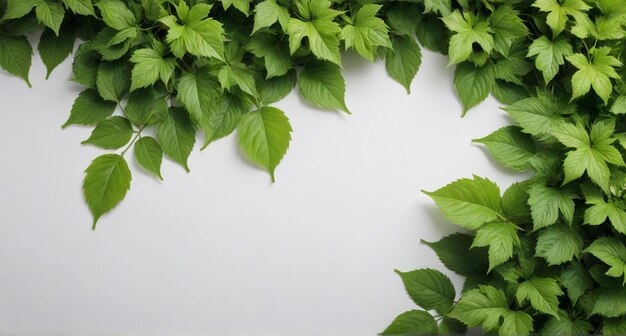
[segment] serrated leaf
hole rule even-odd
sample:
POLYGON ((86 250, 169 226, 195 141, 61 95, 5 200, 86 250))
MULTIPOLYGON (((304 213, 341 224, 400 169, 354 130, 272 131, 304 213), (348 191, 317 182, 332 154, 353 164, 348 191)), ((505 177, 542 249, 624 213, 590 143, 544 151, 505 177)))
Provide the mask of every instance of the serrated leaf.
POLYGON ((559 124, 563 119, 563 115, 571 114, 575 110, 574 106, 548 94, 541 93, 536 96, 520 100, 505 108, 505 109, 511 116, 522 128, 524 132, 532 135, 541 138, 550 132, 553 127, 559 124))
POLYGON ((506 297, 503 291, 494 287, 481 285, 476 289, 469 290, 463 293, 458 303, 448 315, 461 321, 470 327, 482 326, 487 332, 496 328, 500 325, 500 320, 509 310, 509 305, 506 297))
POLYGON ((6 10, 3 17, 3 20, 7 20, 20 18, 26 16, 35 6, 44 2, 44 0, 6 0, 6 10))
POLYGON ((280 41, 277 37, 269 34, 255 34, 248 45, 249 50, 257 57, 264 59, 264 63, 267 74, 266 78, 270 78, 284 75, 293 67, 290 56, 288 46, 280 41))
POLYGON ((585 14, 583 13, 591 8, 582 0, 566 0, 562 1, 552 0, 536 0, 532 6, 539 8, 540 11, 548 13, 547 18, 547 24, 552 29, 554 36, 559 35, 565 28, 568 20, 568 16, 579 18, 585 14))
POLYGON ((542 230, 541 230, 537 239, 536 252, 536 256, 545 258, 549 265, 558 265, 570 261, 574 258, 579 256, 582 251, 583 245, 583 239, 579 232, 568 226, 563 224, 553 225, 542 230))
POLYGON ((164 114, 164 120, 159 124, 158 131, 158 140, 165 154, 183 166, 188 173, 189 171, 187 160, 195 144, 196 138, 195 139, 196 132, 188 113, 184 110, 180 108, 170 108, 168 112, 164 114))
POLYGON ((127 164, 122 156, 115 154, 105 154, 95 159, 85 171, 86 175, 83 184, 83 194, 88 205, 94 217, 93 228, 94 230, 100 217, 112 209, 123 199, 130 188, 131 174, 127 164))
POLYGON ((31 66, 32 56, 32 47, 26 37, 21 36, 17 37, 0 35, 0 67, 1 67, 8 72, 23 79, 27 83, 30 88, 31 84, 29 80, 29 71, 31 66))
POLYGON ((38 50, 41 58, 47 69, 46 79, 48 79, 52 71, 68 57, 71 53, 73 51, 75 39, 75 34, 69 29, 62 29, 58 36, 54 35, 51 30, 46 30, 43 32, 38 45, 38 50))
POLYGON ((471 63, 466 62, 457 65, 455 72, 454 85, 457 93, 463 105, 463 116, 472 108, 487 98, 493 87, 495 81, 493 69, 491 65, 486 65, 478 67, 471 63))
POLYGON ((619 317, 626 314, 626 288, 622 288, 615 289, 601 288, 598 291, 598 295, 592 310, 592 314, 598 314, 605 317, 611 317, 609 318, 619 317))
POLYGON ((157 80, 161 79, 162 82, 167 85, 174 74, 174 70, 176 65, 174 59, 168 58, 163 58, 162 54, 155 50, 150 48, 143 48, 135 51, 129 60, 135 64, 131 74, 131 86, 130 90, 132 91, 138 88, 143 88, 155 84, 157 80))
POLYGON ((48 1, 44 1, 36 6, 35 10, 37 19, 42 23, 48 27, 53 30, 56 35, 59 35, 60 26, 63 21, 65 13, 65 10, 61 4, 54 2, 48 1))
POLYGON ((227 136, 233 132, 239 123, 244 114, 249 111, 251 103, 240 95, 225 92, 216 104, 217 106, 212 112, 208 120, 208 123, 204 130, 205 132, 205 143, 204 148, 214 141, 227 136))
POLYGON ((167 97, 159 93, 155 90, 151 88, 133 91, 130 95, 124 109, 124 113, 131 123, 139 127, 143 127, 150 124, 157 122, 163 115, 167 114, 168 108, 167 97))
POLYGON ((296 84, 297 78, 295 71, 290 71, 285 75, 268 79, 257 78, 256 82, 260 100, 262 103, 269 104, 276 102, 282 99, 292 92, 296 84))
POLYGON ((239 123, 238 128, 238 133, 239 145, 248 159, 270 173, 273 183, 275 180, 275 169, 287 152, 291 138, 292 129, 288 119, 282 111, 273 107, 267 106, 245 114, 239 123))
POLYGON ((74 60, 72 64, 73 75, 72 80, 85 86, 95 88, 97 79, 97 74, 100 63, 101 57, 95 50, 91 49, 91 45, 88 43, 82 43, 77 50, 74 56, 74 60))
POLYGON ((181 102, 186 108, 195 123, 203 128, 207 128, 208 121, 221 93, 220 83, 205 69, 201 69, 194 73, 184 73, 179 79, 177 83, 177 100, 181 102))
POLYGON ((463 233, 456 233, 447 236, 436 242, 423 242, 434 250, 441 261, 449 270, 466 277, 476 274, 486 274, 488 269, 488 265, 486 261, 487 255, 484 249, 471 249, 471 247, 474 237, 463 233))
POLYGON ((483 51, 489 54, 494 47, 494 42, 492 34, 493 30, 489 26, 488 22, 476 16, 470 12, 462 12, 456 10, 442 19, 445 24, 451 31, 455 32, 450 39, 448 52, 449 58, 449 64, 458 64, 469 59, 473 52, 473 48, 475 43, 480 46, 483 51))
POLYGON ((434 309, 441 314, 446 314, 452 307, 455 296, 455 290, 449 278, 439 271, 431 269, 422 269, 409 272, 401 272, 396 270, 396 273, 401 277, 407 292, 413 301, 419 306, 427 310, 434 309))
POLYGON ((107 26, 119 31, 136 26, 137 24, 137 19, 131 10, 126 5, 124 2, 117 0, 101 0, 96 5, 100 10, 102 17, 102 19, 107 26))
POLYGON ((274 0, 266 0, 256 5, 254 10, 255 14, 254 21, 253 34, 262 28, 269 27, 278 21, 282 28, 286 32, 288 28, 289 20, 289 11, 285 8, 281 6, 274 0))
POLYGON ((567 191, 552 187, 546 186, 542 184, 534 184, 528 189, 529 198, 528 203, 531 209, 531 213, 533 220, 533 229, 535 230, 552 225, 558 221, 560 212, 568 223, 572 222, 574 214, 574 206, 573 195, 567 191))
POLYGON ((392 44, 388 35, 389 29, 383 20, 376 16, 382 7, 382 5, 366 4, 357 11, 354 17, 354 24, 348 24, 344 26, 340 34, 341 39, 345 41, 345 49, 353 48, 363 57, 372 61, 375 61, 375 52, 378 46, 391 48, 392 44))
POLYGON ((497 160, 505 166, 511 168, 518 170, 526 170, 530 167, 529 160, 535 155, 536 151, 535 145, 533 139, 528 135, 521 132, 521 128, 517 126, 506 126, 483 138, 472 141, 484 144, 495 158, 497 160))
POLYGON ((251 1, 253 0, 222 0, 222 5, 225 10, 226 10, 232 6, 247 16, 249 15, 250 5, 251 1))
POLYGON ((515 223, 527 223, 531 221, 531 217, 530 208, 528 204, 528 189, 531 185, 527 182, 519 182, 511 185, 504 193, 502 197, 502 208, 504 213, 509 220, 515 223))
POLYGON ((574 304, 584 295, 586 291, 594 287, 594 282, 586 268, 578 262, 572 262, 566 266, 566 267, 559 276, 559 280, 562 286, 567 290, 567 294, 569 298, 574 304))
POLYGON ((429 313, 424 311, 412 310, 401 314, 395 318, 393 322, 380 334, 384 335, 432 335, 437 333, 437 322, 429 313))
POLYGON ((500 335, 522 336, 529 335, 533 330, 533 318, 525 312, 521 311, 509 311, 503 314, 503 322, 500 329, 499 334, 500 335))
POLYGON ((315 106, 326 109, 338 109, 350 113, 344 101, 345 91, 345 83, 339 67, 328 62, 314 62, 307 65, 300 73, 298 82, 300 93, 305 100, 315 106))
POLYGON ((545 83, 549 83, 556 75, 559 71, 559 67, 564 64, 565 58, 573 53, 572 47, 568 39, 561 37, 551 40, 544 35, 533 41, 529 47, 527 56, 531 57, 535 56, 535 66, 542 72, 545 83))
POLYGON ((134 146, 136 159, 143 168, 157 176, 159 179, 163 180, 160 169, 162 163, 163 155, 163 151, 160 145, 154 138, 150 137, 142 137, 136 142, 134 146))
POLYGON ((116 104, 113 102, 103 100, 95 89, 87 89, 81 92, 74 102, 71 110, 71 114, 69 118, 62 127, 64 128, 70 125, 76 124, 81 125, 95 125, 111 116, 115 110, 116 104))
POLYGON ((485 223, 495 220, 501 216, 500 193, 498 186, 494 183, 486 179, 474 175, 474 179, 461 179, 449 184, 434 192, 423 192, 433 199, 449 221, 460 226, 473 230, 477 230, 485 223))
POLYGON ((410 93, 410 86, 417 73, 422 61, 422 56, 420 48, 413 39, 401 36, 393 37, 392 43, 392 47, 386 51, 385 64, 387 72, 393 79, 404 86, 408 93, 410 93))
POLYGON ((99 94, 103 99, 116 102, 120 102, 128 92, 131 82, 130 78, 131 66, 127 61, 121 60, 111 62, 101 62, 98 68, 96 80, 96 84, 99 94))
POLYGON ((482 225, 477 232, 471 247, 488 247, 489 271, 510 259, 513 255, 514 247, 520 246, 520 240, 517 231, 517 226, 513 223, 496 221, 482 225))
POLYGON ((303 0, 297 2, 297 8, 302 20, 297 18, 290 18, 288 24, 287 33, 289 36, 290 53, 293 54, 300 48, 303 38, 307 37, 311 51, 317 58, 341 65, 341 57, 339 47, 339 40, 338 36, 341 31, 340 27, 334 20, 341 12, 330 8, 332 3, 327 0, 303 0))
POLYGON ((62 0, 66 7, 70 9, 72 11, 77 14, 86 15, 95 15, 94 9, 91 0, 62 0))
POLYGON ((100 122, 92 132, 90 137, 81 143, 84 144, 92 144, 107 149, 117 149, 126 145, 130 140, 133 134, 133 129, 131 123, 125 118, 118 116, 114 116, 100 122))
POLYGON ((558 297, 563 294, 555 279, 549 278, 533 277, 519 284, 516 294, 516 298, 519 304, 523 304, 526 300, 530 301, 532 307, 539 311, 553 316, 558 317, 558 297))
POLYGON ((588 335, 594 330, 594 326, 587 320, 572 320, 566 311, 560 309, 557 317, 552 317, 546 322, 541 330, 541 334, 548 335, 588 335))
POLYGON ((579 70, 572 76, 572 99, 580 97, 589 92, 592 87, 606 105, 614 87, 609 79, 613 78, 620 78, 615 68, 623 65, 618 59, 610 55, 611 49, 608 47, 601 48, 591 48, 591 59, 588 59, 585 55, 578 53, 566 57, 567 60, 579 70))
POLYGON ((514 40, 520 38, 527 36, 529 33, 528 29, 522 20, 519 16, 519 12, 509 5, 500 5, 489 17, 489 25, 493 30, 494 49, 504 55, 510 56, 509 52, 514 40))
POLYGON ((585 249, 585 252, 591 254, 606 264, 610 266, 609 270, 605 274, 612 277, 624 277, 624 283, 626 283, 626 247, 623 242, 614 237, 602 237, 593 241, 590 246, 585 249))

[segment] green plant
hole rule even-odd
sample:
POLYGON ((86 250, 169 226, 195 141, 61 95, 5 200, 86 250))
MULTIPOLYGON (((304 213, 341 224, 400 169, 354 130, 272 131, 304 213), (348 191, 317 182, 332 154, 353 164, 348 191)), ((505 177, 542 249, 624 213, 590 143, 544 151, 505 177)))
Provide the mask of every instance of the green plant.
MULTIPOLYGON (((383 333, 412 335, 462 333, 469 327, 481 327, 484 332, 505 335, 526 335, 533 333, 552 335, 626 334, 626 225, 626 166, 624 162, 626 97, 624 81, 626 2, 622 0, 537 0, 533 1, 437 1, 441 6, 441 19, 449 30, 450 42, 447 49, 451 65, 458 63, 454 82, 466 109, 474 105, 490 93, 508 105, 505 109, 516 124, 502 128, 476 142, 484 145, 501 164, 515 170, 533 172, 533 178, 512 185, 502 195, 495 183, 483 178, 461 179, 433 192, 427 192, 449 221, 470 231, 448 236, 437 242, 427 242, 448 269, 466 278, 459 300, 455 301, 455 290, 447 276, 436 270, 423 269, 399 274, 409 295, 422 309, 400 314, 383 333), (436 310, 436 318, 425 310, 436 310)), ((414 5, 420 11, 427 11, 429 2, 414 5)))
POLYGON ((25 35, 44 29, 38 47, 49 73, 72 52, 76 38, 83 40, 73 58, 74 80, 86 86, 75 102, 66 125, 96 126, 86 143, 121 152, 97 157, 85 172, 84 195, 96 221, 124 198, 132 179, 124 156, 132 146, 138 163, 159 178, 164 154, 185 167, 199 130, 205 133, 204 147, 236 130, 245 156, 274 176, 275 169, 289 147, 291 128, 285 113, 271 106, 297 86, 305 101, 321 108, 350 112, 345 103, 340 50, 351 49, 369 60, 384 58, 388 73, 408 90, 422 59, 419 45, 449 55, 450 65, 456 65, 454 85, 466 112, 492 94, 509 107, 504 108, 516 123, 475 141, 485 145, 497 160, 510 169, 533 172, 533 177, 508 188, 502 195, 498 186, 484 178, 461 179, 433 192, 427 192, 449 220, 471 232, 454 234, 429 244, 447 268, 467 278, 458 301, 451 281, 441 272, 431 269, 399 273, 411 298, 424 309, 403 313, 382 333, 387 334, 463 333, 467 327, 481 326, 488 333, 523 335, 533 332, 548 334, 626 333, 626 238, 626 170, 622 155, 626 145, 626 87, 624 83, 626 0, 416 0, 412 1, 242 0, 124 0, 0 0, 0 67, 28 81, 32 49, 25 35), (142 135, 145 128, 155 128, 158 138, 142 135), (426 310, 436 310, 437 319, 426 310))

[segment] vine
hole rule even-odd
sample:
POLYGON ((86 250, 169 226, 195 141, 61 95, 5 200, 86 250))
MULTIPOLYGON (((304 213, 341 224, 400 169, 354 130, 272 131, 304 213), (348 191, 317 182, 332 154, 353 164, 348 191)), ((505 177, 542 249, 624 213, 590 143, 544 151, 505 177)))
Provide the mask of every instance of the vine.
POLYGON ((0 0, 0 67, 28 82, 33 47, 25 36, 42 31, 37 48, 49 74, 74 51, 73 80, 85 86, 74 103, 65 126, 82 125, 95 127, 85 143, 114 151, 97 157, 86 170, 82 193, 94 217, 93 226, 125 197, 132 181, 126 155, 131 150, 140 166, 162 180, 160 168, 165 155, 189 171, 187 161, 199 132, 204 132, 204 147, 236 131, 242 152, 256 165, 268 171, 274 181, 276 168, 288 149, 292 131, 286 113, 272 106, 296 87, 305 101, 320 108, 351 113, 344 101, 345 86, 341 71, 341 50, 352 50, 372 62, 383 58, 388 74, 409 90, 421 62, 420 46, 448 55, 450 64, 456 66, 454 84, 465 113, 492 94, 503 103, 515 123, 475 141, 486 146, 497 160, 510 169, 533 172, 533 178, 511 185, 502 195, 497 185, 485 178, 460 179, 436 191, 427 193, 450 221, 472 232, 452 234, 437 242, 428 242, 448 269, 467 278, 458 299, 449 277, 434 269, 398 272, 411 299, 424 310, 412 310, 399 315, 382 334, 462 334, 470 327, 481 327, 485 332, 505 335, 550 334, 626 334, 626 165, 622 159, 626 144, 626 88, 625 84, 626 0, 416 0, 412 1, 244 0, 0 0), (144 135, 144 129, 152 129, 158 136, 144 135))

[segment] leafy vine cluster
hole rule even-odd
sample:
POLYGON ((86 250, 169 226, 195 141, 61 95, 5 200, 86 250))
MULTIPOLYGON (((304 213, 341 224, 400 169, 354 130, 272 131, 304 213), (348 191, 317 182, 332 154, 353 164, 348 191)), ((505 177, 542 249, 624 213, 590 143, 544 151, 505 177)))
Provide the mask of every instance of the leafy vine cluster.
POLYGON ((512 185, 503 194, 493 182, 480 177, 458 180, 436 191, 427 193, 450 221, 471 232, 450 235, 437 242, 427 242, 448 269, 467 278, 458 298, 450 279, 435 269, 398 272, 411 299, 422 308, 400 314, 382 333, 411 335, 464 333, 468 327, 481 327, 485 333, 508 335, 546 334, 551 335, 626 334, 626 165, 622 157, 626 146, 626 69, 626 0, 358 0, 354 1, 304 0, 0 0, 0 67, 27 81, 33 53, 27 35, 42 31, 37 48, 49 74, 74 51, 73 80, 86 87, 75 100, 65 126, 76 125, 93 126, 92 134, 84 143, 115 151, 96 158, 87 169, 83 185, 84 196, 96 222, 126 196, 132 178, 127 162, 130 148, 140 166, 162 180, 160 168, 165 155, 188 170, 187 159, 195 146, 197 132, 205 134, 202 148, 236 131, 241 150, 255 164, 269 172, 273 181, 275 169, 288 149, 292 130, 285 112, 271 106, 296 88, 305 101, 320 108, 349 112, 344 100, 345 86, 341 71, 341 51, 351 50, 372 61, 383 58, 388 74, 408 90, 421 62, 421 46, 447 55, 455 70, 454 84, 463 106, 463 115, 491 94, 504 104, 514 123, 476 141, 484 145, 501 164, 515 170, 532 172, 532 178, 512 185))

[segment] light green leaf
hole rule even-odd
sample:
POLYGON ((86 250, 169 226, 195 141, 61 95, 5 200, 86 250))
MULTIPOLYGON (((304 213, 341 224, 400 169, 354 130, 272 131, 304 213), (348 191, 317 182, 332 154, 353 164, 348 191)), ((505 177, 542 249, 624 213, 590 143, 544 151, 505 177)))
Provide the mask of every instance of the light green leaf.
POLYGON ((92 4, 92 0, 62 0, 66 7, 70 9, 73 12, 77 14, 86 15, 95 15, 94 9, 92 4))
POLYGON ((548 94, 541 93, 537 96, 520 100, 505 108, 517 124, 521 126, 524 132, 540 138, 549 133, 554 126, 559 124, 563 119, 562 115, 572 114, 576 107, 548 94))
POLYGON ((339 67, 328 62, 314 62, 307 65, 300 73, 298 82, 300 93, 305 100, 315 106, 326 109, 338 109, 350 113, 344 101, 345 91, 345 83, 339 67))
POLYGON ((218 78, 223 90, 232 90, 233 87, 238 87, 243 91, 254 97, 258 97, 258 93, 256 89, 256 85, 252 69, 247 67, 243 63, 229 64, 222 66, 218 74, 218 78))
POLYGON ((392 48, 386 51, 385 64, 387 72, 393 79, 404 86, 408 93, 410 93, 410 86, 417 73, 422 61, 422 56, 421 51, 414 39, 401 36, 395 36, 392 41, 392 48))
POLYGON ((168 58, 163 58, 163 55, 156 50, 148 48, 143 48, 135 51, 130 59, 131 62, 135 63, 131 76, 131 91, 140 88, 147 87, 156 83, 159 78, 163 83, 167 85, 173 75, 176 64, 174 59, 168 58))
POLYGON ((500 330, 499 331, 499 335, 524 336, 529 335, 533 330, 533 320, 531 316, 526 313, 522 311, 508 311, 503 315, 504 319, 500 330))
POLYGON ((44 1, 36 6, 35 10, 37 19, 42 23, 54 31, 56 35, 59 35, 60 26, 64 18, 65 10, 61 4, 54 2, 48 1, 44 1))
POLYGON ((411 310, 401 314, 395 318, 393 322, 380 334, 384 335, 430 335, 437 334, 437 322, 428 312, 415 310, 411 310))
POLYGON ((610 112, 617 115, 626 114, 626 95, 621 95, 616 98, 611 106, 610 112))
POLYGON ((579 70, 572 76, 572 99, 578 98, 589 92, 592 87, 598 95, 607 104, 613 88, 610 78, 620 78, 615 69, 616 67, 620 67, 622 64, 619 60, 610 54, 611 50, 609 47, 604 47, 600 48, 595 48, 591 49, 591 59, 587 59, 587 57, 579 53, 568 56, 566 59, 579 70))
POLYGON ((472 230, 477 230, 485 223, 498 219, 501 215, 500 194, 498 186, 494 183, 486 179, 474 175, 474 179, 461 179, 449 184, 434 192, 422 191, 432 198, 450 222, 472 230))
POLYGON ((273 107, 266 106, 258 110, 245 114, 239 123, 238 128, 238 135, 240 147, 249 159, 257 165, 267 170, 270 174, 273 182, 275 181, 275 169, 287 151, 291 140, 291 135, 292 129, 288 119, 282 111, 273 107))
POLYGON ((40 4, 44 2, 44 0, 6 0, 6 10, 3 17, 3 20, 7 20, 20 18, 26 16, 35 6, 40 4))
POLYGON ((485 100, 493 88, 495 80, 492 66, 488 64, 483 66, 478 67, 471 63, 466 62, 457 65, 455 72, 454 85, 457 93, 463 105, 463 110, 462 117, 466 114, 468 110, 485 100))
POLYGON ((485 224, 479 228, 477 232, 471 247, 488 247, 489 268, 488 271, 490 271, 495 267, 507 261, 512 257, 514 248, 520 246, 520 240, 517 231, 517 227, 514 223, 497 221, 485 224))
POLYGON ((469 12, 462 12, 456 10, 452 13, 442 18, 443 21, 450 31, 456 32, 451 37, 448 51, 449 59, 449 64, 458 64, 468 59, 473 52, 473 43, 478 44, 485 52, 490 53, 494 47, 493 32, 487 21, 480 18, 469 12))
POLYGON ((207 128, 210 116, 221 93, 220 85, 210 73, 204 69, 201 69, 195 73, 184 73, 178 81, 177 86, 178 91, 177 98, 186 108, 195 123, 203 128, 207 128))
POLYGON ((93 228, 94 230, 100 217, 115 207, 123 199, 130 188, 131 176, 127 163, 122 156, 115 154, 105 154, 95 159, 85 171, 86 175, 83 184, 83 195, 94 217, 93 228))
POLYGON ((449 0, 424 0, 424 9, 425 7, 424 13, 437 13, 441 14, 441 16, 445 17, 445 16, 450 14, 451 12, 451 1, 449 0))
POLYGON ((266 0, 256 5, 254 10, 255 14, 254 21, 253 34, 262 28, 269 27, 278 21, 284 31, 287 31, 289 22, 289 11, 285 8, 281 6, 274 0, 266 0))
POLYGON ((537 7, 541 12, 548 12, 547 19, 547 23, 552 30, 555 37, 558 35, 564 30, 568 20, 568 16, 572 16, 578 18, 585 15, 584 13, 591 8, 582 0, 566 0, 562 1, 554 0, 536 0, 533 5, 533 7, 537 7))
POLYGON ((389 29, 383 20, 376 17, 383 5, 366 4, 359 9, 354 18, 354 24, 347 24, 342 30, 340 35, 342 40, 344 40, 346 49, 354 48, 361 56, 372 61, 375 61, 375 52, 378 46, 389 48, 393 47, 389 38, 389 29))
POLYGON ((517 126, 506 126, 483 138, 472 141, 484 144, 495 158, 497 160, 505 166, 511 168, 518 170, 526 170, 530 168, 529 161, 536 153, 535 145, 533 139, 528 135, 521 132, 521 128, 517 126))
POLYGON ((408 294, 417 305, 427 310, 434 309, 441 314, 445 314, 450 311, 454 302, 455 294, 455 290, 449 278, 439 271, 431 269, 422 269, 404 273, 396 270, 396 273, 401 277, 408 294))
POLYGON ((183 166, 188 173, 189 171, 187 160, 194 146, 196 140, 195 136, 196 132, 192 122, 187 112, 180 108, 172 108, 164 115, 164 119, 160 124, 158 130, 158 140, 165 154, 183 166))
POLYGON ((341 13, 340 12, 330 8, 331 2, 327 0, 299 0, 297 4, 298 11, 303 20, 295 18, 290 18, 287 31, 289 38, 290 53, 293 54, 300 48, 303 38, 307 36, 311 52, 321 60, 326 60, 341 66, 341 57, 339 47, 339 40, 338 36, 341 32, 341 28, 333 19, 341 13))
POLYGON ((570 42, 565 37, 558 37, 554 40, 550 40, 546 36, 542 36, 539 38, 534 40, 528 49, 527 57, 535 57, 535 65, 542 73, 546 84, 550 82, 556 75, 559 71, 559 66, 564 65, 564 58, 571 55, 573 52, 570 42))
POLYGON ((610 266, 609 270, 605 274, 612 277, 624 277, 624 283, 626 283, 626 248, 623 242, 614 237, 602 237, 593 241, 591 245, 585 249, 585 252, 591 254, 606 264, 610 266))
POLYGON ((8 72, 23 79, 28 85, 30 88, 29 74, 32 58, 32 48, 28 40, 23 36, 14 37, 12 36, 5 36, 4 34, 0 34, 0 67, 1 67, 8 72))
POLYGON ((253 0, 222 0, 222 5, 225 10, 226 10, 232 6, 247 16, 249 15, 250 8, 250 4, 253 0))
POLYGON ((537 241, 536 250, 536 256, 545 258, 549 265, 558 265, 570 261, 575 257, 577 258, 582 251, 583 245, 583 239, 579 232, 568 226, 563 224, 553 225, 540 231, 537 241))
POLYGON ((119 31, 129 28, 134 27, 138 24, 137 19, 131 10, 126 6, 124 2, 117 0, 101 0, 96 5, 100 10, 104 23, 109 27, 119 31))
POLYGON ((80 93, 76 100, 75 100, 71 110, 71 114, 69 118, 62 127, 64 128, 70 125, 76 124, 81 125, 95 125, 112 115, 117 105, 113 102, 103 100, 95 89, 87 89, 80 93))
POLYGON ((533 229, 535 230, 552 225, 557 222, 560 212, 568 223, 572 223, 574 212, 574 206, 573 195, 568 191, 552 187, 537 183, 531 186, 528 191, 529 197, 528 203, 531 209, 531 213, 533 220, 533 229))
POLYGON ((461 321, 470 327, 482 326, 485 331, 495 330, 500 324, 500 319, 509 312, 509 305, 506 297, 503 291, 491 286, 480 285, 477 289, 470 290, 463 293, 458 303, 448 315, 461 321))
POLYGON ((517 301, 521 305, 527 300, 529 300, 532 307, 539 311, 553 316, 558 317, 558 304, 559 306, 558 296, 564 294, 555 280, 550 278, 533 277, 519 284, 516 294, 517 301))
POLYGON ((267 74, 266 78, 270 78, 284 75, 293 67, 290 56, 288 46, 280 41, 276 36, 268 34, 255 34, 248 45, 249 50, 258 58, 263 58, 267 74))
POLYGON ((117 149, 126 145, 130 140, 133 134, 133 129, 130 122, 125 118, 118 116, 114 116, 100 122, 92 132, 90 137, 81 143, 84 144, 92 144, 107 149, 117 149))
POLYGON ((142 137, 136 142, 134 146, 136 159, 141 166, 158 177, 163 180, 160 169, 162 163, 163 155, 163 151, 160 145, 154 138, 150 137, 142 137))
POLYGON ((515 39, 527 36, 529 33, 528 29, 522 20, 519 16, 519 12, 511 7, 510 5, 500 5, 489 17, 489 25, 493 31, 494 49, 504 55, 508 55, 513 42, 515 39))
POLYGON ((96 85, 100 96, 106 100, 120 102, 122 99, 128 92, 131 82, 130 76, 131 72, 131 65, 127 61, 121 60, 111 62, 101 62, 98 68, 96 81, 96 85))

